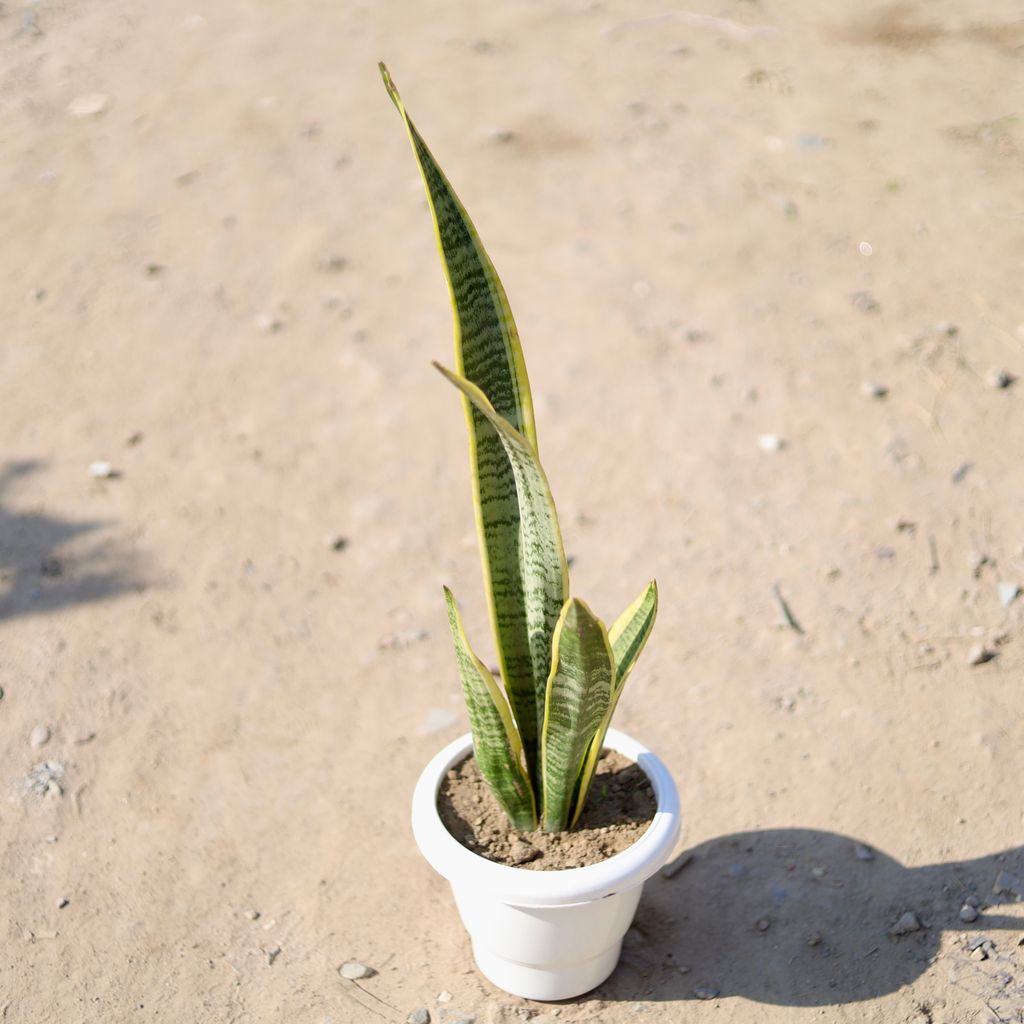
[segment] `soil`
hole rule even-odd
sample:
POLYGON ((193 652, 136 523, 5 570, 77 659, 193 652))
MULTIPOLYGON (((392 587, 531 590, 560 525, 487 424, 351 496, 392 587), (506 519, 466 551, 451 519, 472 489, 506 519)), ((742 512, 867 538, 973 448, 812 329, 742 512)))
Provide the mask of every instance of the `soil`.
POLYGON ((449 832, 467 848, 494 862, 536 870, 558 870, 594 864, 623 851, 637 841, 652 821, 658 806, 647 775, 633 762, 615 751, 604 750, 599 760, 590 793, 577 826, 572 830, 559 833, 521 832, 511 827, 507 817, 480 773, 472 754, 448 771, 439 791, 438 810, 449 832))
POLYGON ((484 1024, 674 1024, 963 1024, 1020 1016, 1024 906, 992 888, 1001 871, 1023 878, 1024 598, 1002 598, 999 583, 1024 584, 1024 291, 1020 288, 1024 81, 1020 0, 688 0, 528 0, 497 2, 6 0, 0 7, 0 965, 2 1024, 129 1022, 400 1024, 414 1008, 456 1009, 484 1024), (410 792, 427 761, 467 728, 440 587, 451 585, 478 655, 495 664, 474 533, 464 412, 429 360, 453 364, 450 306, 417 167, 375 65, 381 58, 473 219, 508 291, 530 371, 540 448, 571 560, 572 591, 611 622, 652 577, 660 584, 659 621, 616 710, 615 725, 657 752, 679 784, 689 866, 648 882, 618 970, 598 991, 553 1010, 499 993, 478 974, 447 884, 422 861, 409 829, 410 792), (909 909, 923 927, 895 938, 888 931, 909 909), (350 960, 378 971, 353 983, 337 973, 350 960), (959 917, 966 894, 982 901, 975 923, 959 917), (992 387, 994 367, 1019 379, 992 387), (996 656, 969 665, 975 644, 996 656))

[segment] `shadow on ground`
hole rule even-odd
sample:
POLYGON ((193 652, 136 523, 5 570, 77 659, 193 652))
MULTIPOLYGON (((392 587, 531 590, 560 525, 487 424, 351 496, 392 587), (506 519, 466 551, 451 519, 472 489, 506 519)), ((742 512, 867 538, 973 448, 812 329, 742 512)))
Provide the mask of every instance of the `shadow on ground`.
POLYGON ((796 1006, 824 1006, 865 1000, 890 993, 914 981, 936 961, 944 931, 963 932, 956 942, 943 945, 949 981, 997 1008, 1024 1006, 1024 906, 1017 916, 1001 913, 1001 907, 1018 901, 1019 878, 1024 874, 1024 846, 969 861, 910 868, 857 840, 827 832, 793 828, 734 834, 694 847, 691 861, 671 880, 658 875, 647 884, 634 926, 627 935, 620 966, 608 981, 584 999, 665 1001, 738 996, 762 1003, 796 1006), (894 936, 890 931, 908 910, 918 918, 921 929, 894 936), (980 905, 977 920, 965 923, 959 914, 968 899, 980 905))
POLYGON ((111 525, 107 520, 62 520, 38 511, 14 511, 7 506, 6 493, 15 482, 44 468, 40 461, 10 462, 0 470, 0 621, 27 615, 44 614, 78 604, 98 601, 141 588, 136 555, 125 551, 113 543, 96 538, 90 546, 84 548, 80 539, 111 525))

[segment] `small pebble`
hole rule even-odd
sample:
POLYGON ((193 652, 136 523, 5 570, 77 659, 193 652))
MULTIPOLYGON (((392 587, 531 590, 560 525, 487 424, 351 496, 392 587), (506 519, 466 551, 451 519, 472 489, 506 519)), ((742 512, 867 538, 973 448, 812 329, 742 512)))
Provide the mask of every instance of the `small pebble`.
POLYGON ((889 934, 893 936, 900 936, 921 930, 922 926, 915 913, 907 910, 889 930, 889 934))
POLYGON ((407 1016, 407 1024, 430 1024, 431 1018, 428 1008, 421 1007, 414 1010, 407 1016))
POLYGON ((755 926, 760 932, 765 932, 771 927, 771 920, 767 917, 763 917, 758 919, 755 926))
POLYGON ((806 943, 809 948, 815 948, 821 944, 823 940, 822 935, 816 931, 809 934, 806 940, 806 943))
POLYGON ((96 460, 89 465, 89 472, 92 477, 98 479, 110 479, 115 478, 120 475, 110 462, 105 460, 96 460))
POLYGON ((972 894, 964 900, 965 905, 969 906, 976 909, 981 906, 981 902, 980 898, 972 894))
POLYGON ((58 909, 62 909, 69 905, 70 901, 69 897, 62 897, 57 900, 56 905, 58 909))
POLYGON ((786 443, 784 439, 778 435, 774 434, 763 434, 758 437, 757 442, 760 449, 765 452, 770 453, 775 453, 780 451, 785 447, 786 443))
POLYGON ((886 398, 889 394, 889 388, 881 383, 871 380, 865 380, 861 386, 862 393, 867 397, 878 400, 886 398))
POLYGON ((476 1020, 475 1015, 465 1013, 459 1010, 453 1008, 451 1009, 442 1009, 440 1012, 440 1024, 475 1024, 476 1020))
POLYGON ((336 552, 342 552, 349 546, 349 539, 342 535, 335 535, 329 540, 329 545, 332 550, 336 552))
POLYGON ((347 260, 342 256, 336 253, 331 253, 320 258, 318 266, 321 271, 329 273, 337 273, 343 271, 347 265, 347 260))
POLYGON ((864 291, 853 292, 850 298, 854 309, 861 313, 868 314, 877 313, 880 309, 880 304, 871 293, 864 291))
POLYGON ((436 998, 438 1003, 443 1003, 450 1002, 453 997, 451 993, 447 990, 443 990, 439 992, 436 998))
POLYGON ((284 322, 278 317, 272 314, 264 312, 256 315, 253 320, 253 324, 256 329, 262 333, 278 333, 284 326, 284 322))
POLYGON ((274 962, 281 952, 281 947, 277 945, 266 948, 264 951, 267 958, 268 966, 272 966, 274 962))
POLYGON ((1016 376, 1003 368, 997 367, 993 367, 985 374, 985 382, 990 388, 997 389, 1005 389, 1011 386, 1017 380, 1016 376))
POLYGON ((966 663, 970 666, 978 666, 986 663, 997 657, 997 653, 988 649, 983 644, 979 643, 972 646, 967 654, 966 663))
POLYGON ((111 99, 108 95, 100 93, 92 93, 78 96, 69 103, 67 110, 72 117, 82 118, 95 117, 104 113, 110 107, 111 99))
POLYGON ((1000 604, 1004 609, 1009 607, 1016 599, 1020 594, 1020 588, 1017 583, 1008 581, 1002 581, 997 584, 997 591, 1000 604))
POLYGON ((699 985, 694 988, 694 994, 698 999, 707 1000, 717 999, 720 994, 719 989, 710 985, 699 985))
POLYGON ((955 484, 959 483, 965 478, 967 474, 973 467, 973 462, 969 461, 964 461, 955 468, 951 475, 951 481, 955 484))
POLYGON ((875 857, 874 851, 869 847, 867 845, 858 843, 859 844, 855 844, 854 850, 856 859, 863 861, 873 861, 875 857))
POLYGON ((965 923, 971 923, 977 920, 979 914, 976 908, 967 903, 964 903, 959 912, 959 919, 965 923))
POLYGON ((39 724, 34 727, 31 732, 29 738, 29 743, 32 748, 37 749, 43 746, 49 741, 51 734, 49 727, 43 724, 39 724))
POLYGON ((260 919, 260 911, 251 908, 244 911, 244 915, 248 920, 253 921, 260 919))
POLYGON ((339 968, 339 972, 342 977, 348 980, 358 980, 373 977, 377 972, 372 968, 359 962, 345 962, 339 968))

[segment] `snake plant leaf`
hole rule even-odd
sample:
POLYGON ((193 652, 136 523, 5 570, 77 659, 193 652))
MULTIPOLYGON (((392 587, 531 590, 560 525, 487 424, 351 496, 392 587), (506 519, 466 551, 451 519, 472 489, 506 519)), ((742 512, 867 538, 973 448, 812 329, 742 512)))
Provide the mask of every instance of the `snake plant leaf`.
MULTIPOLYGON (((495 412, 527 440, 536 458, 537 443, 531 394, 518 334, 504 289, 467 213, 407 113, 400 96, 384 64, 379 65, 386 89, 404 121, 425 186, 453 307, 457 373, 482 391, 495 412)), ((499 433, 479 407, 467 399, 464 403, 470 440, 473 495, 487 601, 502 677, 518 723, 531 772, 536 771, 540 714, 533 691, 548 677, 548 664, 538 673, 537 648, 550 642, 550 630, 569 587, 563 586, 550 622, 539 631, 532 602, 538 585, 528 578, 533 565, 522 561, 519 534, 522 528, 516 500, 516 476, 499 433)))
POLYGON ((471 649, 452 592, 444 587, 448 616, 465 702, 468 710, 474 742, 474 755, 480 771, 516 829, 531 832, 536 826, 536 804, 532 788, 522 762, 522 747, 518 732, 503 694, 489 671, 471 649))
POLYGON ((572 809, 575 786, 590 744, 605 718, 611 701, 614 682, 613 652, 605 626, 580 599, 571 598, 566 602, 556 626, 553 643, 551 674, 548 681, 541 743, 542 799, 541 826, 546 832, 565 830, 572 809))
MULTIPOLYGON (((506 461, 512 469, 512 494, 503 494, 499 488, 505 483, 487 478, 481 480, 482 491, 491 496, 491 502, 516 511, 516 529, 508 531, 506 542, 514 559, 514 579, 522 587, 519 595, 528 643, 526 654, 529 660, 524 673, 512 677, 518 685, 508 689, 509 699, 519 727, 529 766, 537 764, 538 724, 544 720, 547 682, 552 663, 552 639, 568 588, 568 570, 555 508, 546 477, 532 445, 512 424, 500 416, 479 388, 434 362, 434 366, 458 389, 493 429, 503 445, 506 461), (535 725, 531 735, 525 723, 535 725)), ((494 582, 499 613, 519 615, 519 604, 509 609, 503 601, 504 593, 496 576, 494 582)))
POLYGON ((638 597, 614 623, 609 633, 615 667, 615 679, 612 696, 604 719, 588 748, 576 788, 574 808, 570 828, 576 825, 582 812, 610 723, 613 716, 626 679, 644 647, 653 628, 658 608, 658 595, 656 582, 652 580, 638 597))

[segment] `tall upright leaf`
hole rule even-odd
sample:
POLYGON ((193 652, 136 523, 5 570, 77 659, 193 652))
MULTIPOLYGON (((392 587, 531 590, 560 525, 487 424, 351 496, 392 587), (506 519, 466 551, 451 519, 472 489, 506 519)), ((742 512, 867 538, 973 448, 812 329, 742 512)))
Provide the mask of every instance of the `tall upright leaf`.
POLYGON ((515 828, 522 830, 533 830, 536 826, 536 806, 533 791, 522 762, 522 746, 507 704, 491 674, 470 648, 452 592, 444 587, 448 615, 464 696, 470 719, 474 743, 475 758, 480 771, 504 809, 515 828))
POLYGON ((613 653, 606 628, 580 599, 570 599, 565 605, 557 624, 554 638, 552 671, 548 682, 541 745, 542 779, 542 801, 541 824, 544 831, 560 831, 568 827, 575 785, 591 740, 604 719, 611 700, 614 677, 613 653))
MULTIPOLYGON (((517 331, 502 285, 461 202, 407 114, 399 94, 384 64, 379 66, 389 94, 404 121, 425 185, 452 300, 455 323, 456 366, 460 375, 480 389, 497 414, 525 438, 536 457, 537 443, 529 384, 517 331)), ((540 721, 537 717, 534 678, 546 679, 548 664, 537 675, 539 638, 549 642, 555 618, 542 627, 531 613, 530 600, 536 587, 528 577, 535 567, 523 554, 520 539, 521 526, 514 472, 497 431, 482 411, 467 399, 464 404, 470 438, 474 502, 487 600, 503 680, 526 750, 528 764, 535 765, 540 721)), ((569 590, 564 571, 558 607, 569 590)))
POLYGON ((582 812, 609 726, 627 678, 644 647, 652 630, 657 613, 658 595, 656 582, 652 581, 616 621, 609 632, 615 670, 615 679, 611 699, 604 717, 588 747, 576 787, 570 827, 576 824, 582 812))
MULTIPOLYGON (((547 678, 552 662, 553 633, 564 602, 562 596, 568 588, 568 572, 555 508, 546 477, 532 446, 512 425, 498 414, 479 388, 435 363, 436 368, 458 389, 494 430, 502 445, 513 475, 514 501, 518 510, 518 528, 513 539, 523 587, 523 604, 530 662, 529 689, 514 692, 524 710, 516 717, 541 722, 544 716, 547 678)), ((523 738, 529 765, 540 760, 530 761, 530 749, 523 738)))

